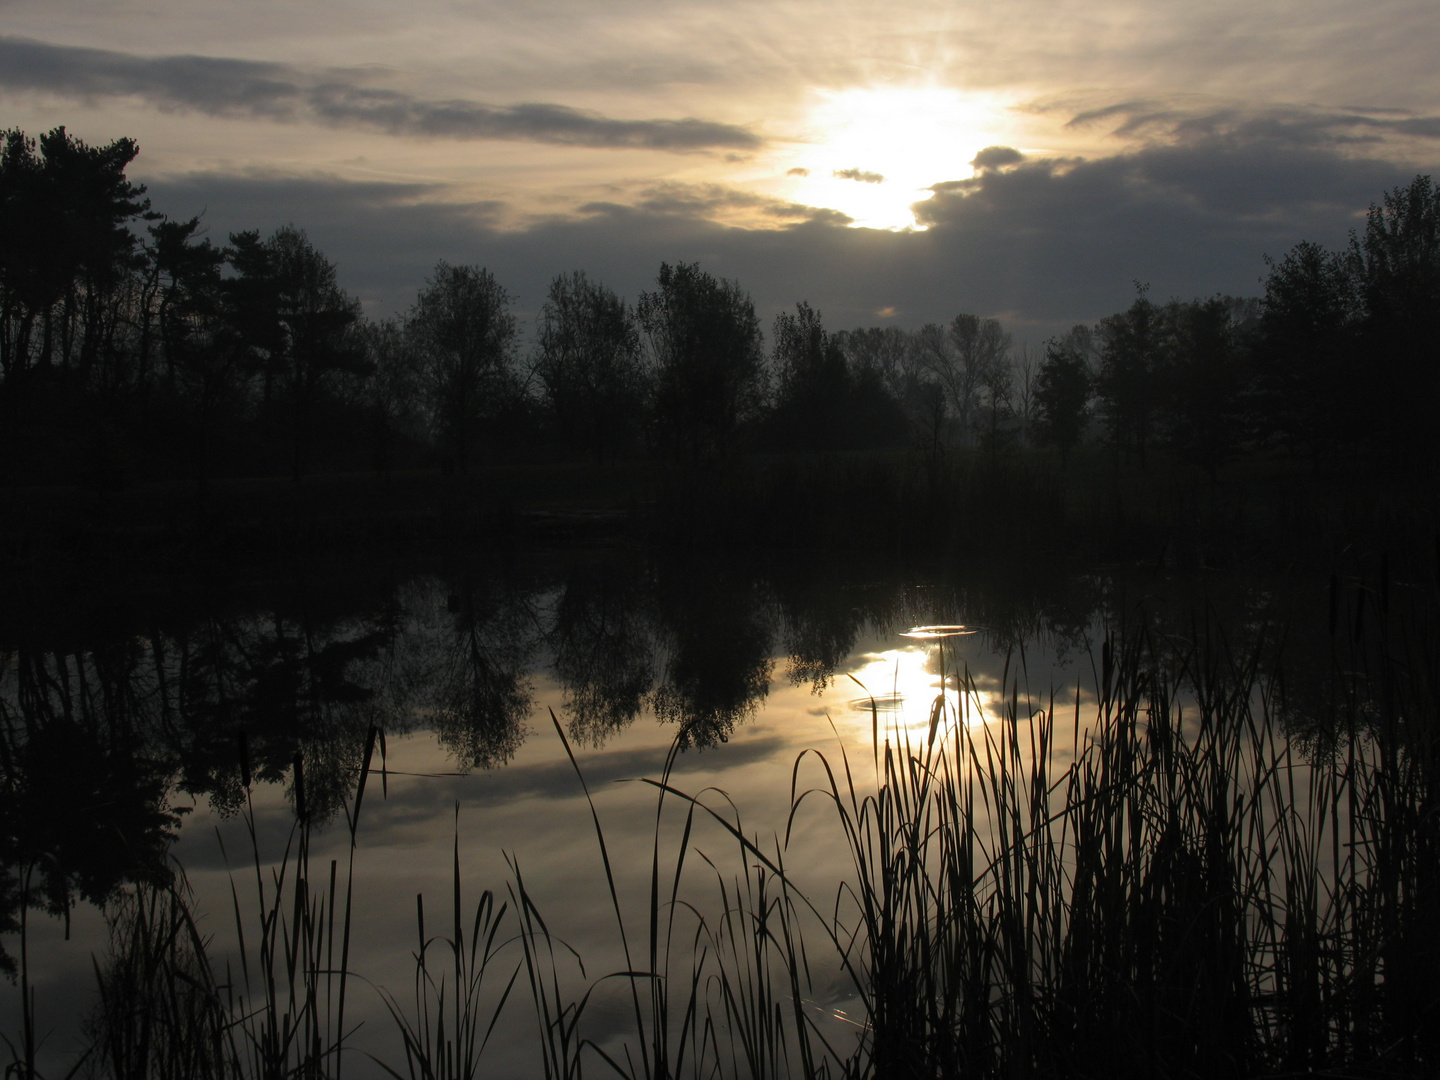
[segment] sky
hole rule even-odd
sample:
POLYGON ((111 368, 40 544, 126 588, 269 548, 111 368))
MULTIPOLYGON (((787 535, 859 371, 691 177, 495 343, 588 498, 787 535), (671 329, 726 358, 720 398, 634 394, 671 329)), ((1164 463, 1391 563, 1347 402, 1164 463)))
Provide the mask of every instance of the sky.
POLYGON ((764 320, 804 299, 821 310, 830 329, 947 321, 960 311, 1002 319, 1018 340, 1034 341, 1127 307, 1142 283, 1154 298, 1260 294, 1269 257, 1307 239, 1338 247, 1386 191, 1440 165, 1440 11, 1431 0, 1019 0, 897 4, 810 0, 406 0, 0 0, 0 126, 37 134, 60 125, 92 145, 130 136, 141 148, 128 176, 147 185, 155 209, 179 220, 199 214, 215 241, 243 228, 303 227, 375 318, 403 312, 439 261, 487 266, 511 294, 523 320, 538 310, 552 277, 578 268, 632 299, 652 284, 661 262, 692 261, 747 288, 764 320))

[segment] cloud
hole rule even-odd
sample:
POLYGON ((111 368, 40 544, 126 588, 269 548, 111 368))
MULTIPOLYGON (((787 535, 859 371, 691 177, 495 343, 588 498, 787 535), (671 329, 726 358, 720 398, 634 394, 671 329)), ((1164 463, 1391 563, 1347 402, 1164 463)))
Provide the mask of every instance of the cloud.
POLYGON ((883 175, 875 172, 865 171, 858 168, 849 168, 840 170, 835 170, 831 173, 835 178, 851 180, 871 184, 883 183, 885 179, 883 175))
POLYGON ((790 176, 807 177, 810 175, 810 170, 802 167, 795 167, 788 169, 786 175, 790 176))
POLYGON ((715 149, 754 151, 764 140, 744 127, 692 118, 623 120, 559 104, 533 103, 499 106, 463 99, 433 100, 366 84, 367 72, 338 70, 314 73, 283 64, 197 56, 144 57, 108 50, 59 46, 11 37, 0 38, 0 87, 14 91, 40 91, 82 100, 124 96, 140 98, 160 108, 286 122, 310 121, 332 126, 378 130, 391 135, 525 141, 584 147, 639 148, 675 152, 715 149))
POLYGON ((990 146, 979 151, 970 163, 975 169, 994 169, 1017 164, 1024 160, 1024 155, 1017 150, 1006 146, 990 146))
MULTIPOLYGON (((719 184, 702 184, 668 181, 643 189, 640 198, 629 205, 651 212, 711 218, 724 216, 733 211, 752 211, 769 218, 791 221, 823 220, 833 224, 849 224, 852 219, 838 211, 775 199, 761 194, 719 184)), ((601 211, 612 204, 590 204, 580 209, 585 212, 601 211)))
POLYGON ((147 179, 155 208, 180 218, 207 208, 213 232, 297 222, 339 266, 341 283, 360 294, 374 314, 404 309, 437 259, 488 266, 516 297, 522 324, 538 307, 554 274, 580 268, 630 297, 650 287, 660 262, 695 261, 750 290, 764 321, 806 299, 819 308, 832 328, 874 324, 880 316, 906 326, 949 320, 959 311, 1003 317, 1020 340, 1036 340, 1128 306, 1136 279, 1149 282, 1156 298, 1259 293, 1267 255, 1280 255, 1304 238, 1339 247, 1373 201, 1412 178, 1416 168, 1308 142, 1281 124, 1266 135, 1262 126, 1095 159, 1030 158, 1012 167, 935 185, 933 197, 915 206, 926 231, 893 232, 845 227, 845 217, 719 185, 654 184, 615 192, 611 201, 590 203, 583 212, 528 219, 518 228, 511 209, 495 203, 462 202, 443 185, 358 184, 322 177, 196 175, 185 179, 147 179), (717 219, 772 220, 774 228, 738 228, 717 219))
POLYGON ((1394 108, 1328 109, 1290 105, 1252 106, 1217 104, 1207 99, 1179 96, 1167 98, 1133 99, 1078 110, 1064 125, 1069 128, 1106 127, 1112 134, 1141 145, 1175 144, 1190 145, 1222 141, 1229 144, 1262 144, 1274 148, 1321 148, 1343 150, 1361 147, 1378 148, 1397 137, 1423 140, 1440 139, 1440 117, 1394 108))

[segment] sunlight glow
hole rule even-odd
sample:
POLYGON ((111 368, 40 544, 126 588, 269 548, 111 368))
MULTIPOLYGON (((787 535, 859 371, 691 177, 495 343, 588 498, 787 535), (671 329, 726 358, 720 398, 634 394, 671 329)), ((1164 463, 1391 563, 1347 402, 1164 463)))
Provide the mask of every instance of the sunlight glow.
POLYGON ((857 226, 887 229, 917 228, 911 206, 930 197, 929 188, 938 182, 969 178, 973 171, 970 163, 981 148, 1006 141, 1005 105, 993 98, 940 87, 879 87, 850 89, 825 96, 811 111, 807 144, 797 152, 788 173, 790 198, 805 204, 833 208, 851 216, 857 226))
MULTIPOLYGON (((933 638, 954 635, 956 628, 946 627, 952 633, 927 635, 924 644, 909 645, 866 655, 861 666, 850 673, 869 692, 847 701, 849 719, 856 729, 869 728, 872 697, 881 724, 891 730, 902 728, 921 740, 927 735, 933 703, 942 692, 938 651, 933 638)), ((953 724, 958 716, 968 726, 982 724, 992 708, 991 695, 981 689, 963 699, 958 693, 953 658, 947 648, 945 697, 948 724, 953 724)), ((913 637, 913 632, 901 636, 913 637)))

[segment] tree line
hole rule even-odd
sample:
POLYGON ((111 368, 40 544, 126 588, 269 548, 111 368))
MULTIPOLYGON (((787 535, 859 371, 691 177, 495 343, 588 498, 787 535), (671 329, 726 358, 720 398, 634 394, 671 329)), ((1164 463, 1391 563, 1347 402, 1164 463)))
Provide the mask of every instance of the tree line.
POLYGON ((554 277, 525 349, 512 297, 487 268, 438 263, 403 316, 373 321, 338 283, 336 267, 298 227, 232 233, 222 245, 205 235, 200 219, 169 220, 124 175, 139 149, 129 138, 91 148, 59 127, 35 140, 14 129, 0 135, 0 444, 9 481, 81 482, 104 489, 134 475, 274 474, 427 465, 458 471, 500 458, 662 455, 702 461, 745 449, 813 451, 974 446, 996 455, 1023 445, 1055 445, 1063 461, 1078 444, 1100 441, 1141 466, 1158 452, 1216 475, 1228 460, 1255 451, 1294 453, 1318 469, 1365 451, 1408 462, 1431 460, 1440 295, 1440 193, 1426 176, 1387 194, 1340 252, 1304 242, 1271 264, 1263 297, 1154 301, 1142 286, 1130 308, 1046 342, 1038 352, 1015 345, 998 320, 967 314, 911 331, 887 326, 828 332, 819 311, 804 302, 773 320, 768 344, 751 298, 739 285, 686 263, 666 264, 633 304, 579 270, 554 277))

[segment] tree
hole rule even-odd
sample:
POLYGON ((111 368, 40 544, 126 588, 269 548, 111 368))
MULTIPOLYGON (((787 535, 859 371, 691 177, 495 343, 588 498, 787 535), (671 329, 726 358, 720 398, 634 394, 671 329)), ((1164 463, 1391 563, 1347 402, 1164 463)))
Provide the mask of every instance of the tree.
POLYGON ((566 441, 589 451, 597 461, 604 461, 629 446, 638 432, 645 386, 641 363, 639 331, 633 313, 613 291, 589 280, 582 271, 554 277, 540 315, 536 370, 550 408, 566 441))
POLYGON ((1354 366, 1360 315, 1359 298, 1348 260, 1314 243, 1304 241, 1277 262, 1271 262, 1252 351, 1258 379, 1255 410, 1262 438, 1274 437, 1294 451, 1306 454, 1317 472, 1328 449, 1354 440, 1357 434, 1354 411, 1358 398, 1354 366))
POLYGON ((369 443, 372 469, 381 473, 388 471, 395 462, 397 446, 402 436, 415 437, 423 425, 419 415, 420 393, 420 377, 414 352, 406 338, 403 326, 395 319, 363 323, 361 335, 371 373, 361 386, 362 404, 369 421, 369 443))
POLYGON ((951 342, 943 325, 931 323, 923 325, 911 335, 911 356, 913 408, 923 427, 929 433, 932 451, 938 451, 944 438, 948 418, 954 410, 953 401, 957 366, 951 342))
POLYGON ((914 360, 924 373, 923 379, 936 389, 923 395, 933 400, 936 390, 957 430, 962 443, 969 441, 987 383, 998 385, 1004 380, 1000 370, 1007 366, 1011 339, 997 320, 961 313, 947 327, 929 323, 914 334, 914 360))
POLYGON ((445 459, 463 472, 486 423, 494 420, 519 391, 511 363, 517 327, 508 295, 487 269, 473 266, 453 266, 441 260, 421 290, 407 320, 407 333, 414 345, 433 422, 445 459))
POLYGON ((1013 363, 1014 413, 1019 422, 1019 436, 1022 445, 1029 445, 1031 441, 1031 428, 1036 416, 1035 388, 1039 365, 1028 341, 1021 348, 1013 363))
POLYGON ((1039 433, 1042 439, 1060 450, 1063 467, 1071 450, 1080 442, 1086 422, 1091 385, 1090 375, 1083 352, 1074 345, 1073 333, 1065 339, 1048 341, 1036 378, 1034 393, 1039 433))
POLYGON ((281 393, 288 406, 291 429, 292 473, 297 479, 306 467, 318 405, 340 374, 364 371, 366 363, 363 350, 353 331, 360 317, 359 303, 337 286, 335 265, 315 248, 304 231, 288 225, 277 230, 265 243, 265 266, 271 276, 269 296, 275 301, 275 322, 279 327, 278 353, 272 353, 271 359, 281 393))
POLYGON ((148 229, 153 241, 147 250, 154 301, 144 304, 139 358, 142 374, 149 368, 151 322, 163 357, 165 376, 163 386, 167 403, 184 404, 191 453, 199 484, 203 485, 208 476, 214 440, 213 433, 227 400, 237 397, 243 347, 227 317, 227 296, 222 271, 228 253, 205 240, 195 242, 201 224, 198 217, 182 222, 162 220, 148 229))
POLYGON ((1011 338, 996 319, 985 319, 969 314, 959 314, 951 321, 949 332, 956 360, 953 376, 947 382, 947 392, 961 428, 963 438, 969 438, 974 410, 983 395, 988 399, 992 420, 1009 397, 1009 358, 1011 338))
POLYGON ((801 449, 830 449, 842 444, 852 386, 845 356, 824 328, 820 313, 802 301, 793 315, 783 312, 777 315, 774 324, 773 358, 778 382, 775 423, 785 445, 801 449))
POLYGON ((1410 184, 1387 193, 1380 205, 1371 205, 1363 233, 1352 236, 1347 261, 1361 298, 1360 350, 1371 385, 1360 387, 1369 406, 1360 417, 1371 433, 1407 460, 1433 459, 1436 449, 1431 435, 1440 398, 1440 268, 1440 191, 1429 176, 1417 176, 1410 184))
POLYGON ((653 399, 657 429, 663 441, 686 451, 693 461, 722 454, 729 450, 741 425, 758 415, 764 398, 763 338, 751 299, 736 282, 713 277, 694 264, 661 265, 654 292, 642 293, 636 310, 648 340, 654 372, 653 399))
POLYGON ((1100 369, 1096 384, 1109 439, 1129 459, 1132 454, 1137 455, 1143 467, 1147 449, 1153 441, 1161 405, 1160 359, 1161 337, 1160 312, 1148 298, 1144 287, 1139 287, 1136 299, 1128 310, 1102 319, 1099 329, 1101 344, 1100 369))
POLYGON ((1215 296, 1209 300, 1171 303, 1165 310, 1164 378, 1166 435, 1170 446, 1180 457, 1204 468, 1213 482, 1221 466, 1237 452, 1242 437, 1250 380, 1241 343, 1242 327, 1253 304, 1215 296))
POLYGON ((9 384, 31 366, 77 367, 82 385, 96 362, 114 358, 119 327, 117 302, 127 278, 140 268, 140 253, 131 222, 150 213, 144 189, 125 180, 124 171, 139 152, 135 141, 121 138, 103 147, 89 147, 59 127, 34 141, 18 130, 5 130, 0 141, 0 375, 9 384))
POLYGON ((984 428, 981 434, 981 443, 993 457, 1013 442, 1014 433, 1010 426, 1014 413, 1014 373, 1008 359, 1003 357, 985 365, 980 381, 981 399, 980 403, 984 421, 984 428))

